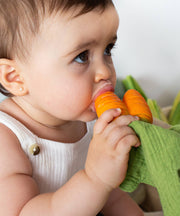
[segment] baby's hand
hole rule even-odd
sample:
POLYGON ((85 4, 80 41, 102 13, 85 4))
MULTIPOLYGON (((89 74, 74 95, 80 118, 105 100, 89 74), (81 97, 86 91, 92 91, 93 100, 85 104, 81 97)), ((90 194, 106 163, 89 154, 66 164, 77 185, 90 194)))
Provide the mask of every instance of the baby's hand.
POLYGON ((91 141, 85 166, 85 170, 87 174, 92 180, 103 184, 111 190, 119 186, 123 181, 126 175, 130 150, 132 146, 138 147, 140 144, 140 142, 134 131, 128 126, 132 121, 137 120, 137 117, 132 116, 128 115, 123 115, 113 120, 116 117, 120 115, 120 110, 112 109, 103 113, 97 121, 94 127, 94 133, 92 141, 91 141))

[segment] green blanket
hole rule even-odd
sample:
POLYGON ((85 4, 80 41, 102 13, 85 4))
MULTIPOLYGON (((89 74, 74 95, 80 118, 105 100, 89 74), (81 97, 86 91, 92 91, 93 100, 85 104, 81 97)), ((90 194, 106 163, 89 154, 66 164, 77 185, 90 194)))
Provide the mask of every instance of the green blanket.
POLYGON ((136 133, 139 137, 141 141, 141 146, 137 148, 132 148, 130 155, 129 164, 127 173, 126 177, 124 181, 120 186, 121 189, 125 191, 130 192, 134 191, 140 183, 145 183, 153 186, 157 188, 160 198, 164 214, 164 216, 180 216, 180 125, 177 125, 169 129, 165 129, 158 126, 147 123, 140 121, 134 121, 129 125, 134 129, 136 133))

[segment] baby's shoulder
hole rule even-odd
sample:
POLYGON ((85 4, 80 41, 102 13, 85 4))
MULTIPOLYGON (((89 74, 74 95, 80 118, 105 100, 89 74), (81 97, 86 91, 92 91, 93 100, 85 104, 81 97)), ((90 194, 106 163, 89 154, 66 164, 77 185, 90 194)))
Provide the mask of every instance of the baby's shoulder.
POLYGON ((29 160, 22 149, 18 139, 14 133, 6 126, 0 122, 0 150, 1 148, 0 155, 0 203, 2 215, 20 215, 18 213, 24 204, 31 198, 37 194, 37 187, 34 180, 32 178, 32 168, 29 160))
POLYGON ((0 162, 1 166, 0 173, 0 178, 8 176, 13 174, 14 173, 23 173, 27 175, 31 175, 32 173, 32 168, 29 160, 22 149, 18 139, 16 135, 6 126, 4 124, 0 123, 0 141, 1 139, 0 146, 0 150, 1 148, 0 155, 0 162))

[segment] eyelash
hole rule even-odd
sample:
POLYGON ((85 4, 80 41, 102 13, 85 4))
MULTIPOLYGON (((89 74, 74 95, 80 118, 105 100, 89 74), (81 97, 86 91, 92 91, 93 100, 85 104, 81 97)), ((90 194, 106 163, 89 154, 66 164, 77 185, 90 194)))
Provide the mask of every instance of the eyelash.
POLYGON ((107 50, 108 50, 108 54, 105 54, 108 56, 112 56, 112 52, 111 54, 112 49, 116 48, 115 47, 115 43, 110 43, 106 48, 104 52, 107 50))
MULTIPOLYGON (((74 61, 79 64, 86 64, 88 62, 89 58, 89 50, 86 50, 84 51, 74 58, 74 61)), ((107 56, 111 57, 112 55, 112 53, 111 52, 114 47, 115 49, 115 43, 109 43, 104 52, 104 55, 107 56)))
POLYGON ((84 51, 77 56, 75 57, 74 61, 80 64, 84 64, 88 62, 89 58, 89 52, 90 51, 86 50, 84 51))

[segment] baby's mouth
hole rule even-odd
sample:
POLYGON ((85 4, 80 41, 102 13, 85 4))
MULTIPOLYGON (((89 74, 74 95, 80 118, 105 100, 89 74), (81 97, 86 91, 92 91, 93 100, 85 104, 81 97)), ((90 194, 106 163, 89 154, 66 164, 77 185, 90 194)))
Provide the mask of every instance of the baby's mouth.
POLYGON ((98 96, 106 92, 110 91, 114 92, 114 88, 112 84, 107 84, 103 86, 98 89, 95 93, 93 97, 93 101, 91 105, 91 108, 93 112, 96 112, 95 105, 95 101, 98 96))

